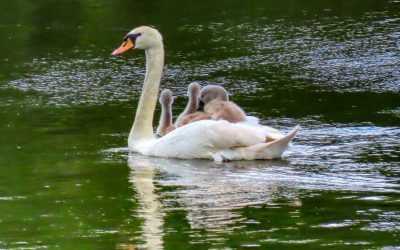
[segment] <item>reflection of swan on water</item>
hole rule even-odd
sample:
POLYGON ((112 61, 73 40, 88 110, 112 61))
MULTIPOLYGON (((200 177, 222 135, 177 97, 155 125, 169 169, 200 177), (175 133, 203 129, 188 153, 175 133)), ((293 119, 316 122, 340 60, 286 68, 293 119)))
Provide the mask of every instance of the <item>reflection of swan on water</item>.
MULTIPOLYGON (((169 225, 164 226, 164 215, 176 210, 184 211, 185 217, 181 220, 186 220, 192 230, 193 240, 199 240, 195 235, 205 236, 195 233, 204 230, 207 234, 207 241, 219 240, 218 233, 228 233, 235 229, 245 226, 246 221, 253 223, 252 219, 243 214, 243 208, 255 206, 281 207, 289 205, 295 210, 302 205, 299 193, 327 190, 360 191, 370 191, 374 192, 391 190, 398 185, 388 182, 384 177, 371 176, 360 176, 358 172, 337 173, 333 172, 311 172, 298 169, 286 161, 239 161, 218 165, 213 162, 202 160, 183 160, 142 156, 138 154, 130 154, 128 160, 128 164, 131 169, 131 182, 138 193, 138 198, 141 205, 139 216, 144 219, 143 234, 147 246, 159 246, 163 245, 164 227, 168 229, 169 225), (162 191, 161 197, 155 192, 156 187, 171 187, 166 191, 162 191), (160 173, 159 178, 155 179, 156 173, 160 173)), ((268 229, 268 225, 263 225, 268 229)))
MULTIPOLYGON (((275 206, 275 201, 283 202, 292 206, 301 206, 301 201, 298 197, 300 192, 306 192, 317 190, 381 191, 392 190, 395 185, 384 178, 371 178, 354 173, 348 173, 312 172, 300 170, 283 160, 264 162, 266 161, 239 161, 217 165, 213 162, 202 160, 188 160, 148 157, 137 154, 131 154, 127 160, 132 172, 131 181, 138 190, 143 209, 148 212, 142 218, 152 220, 146 225, 158 225, 163 223, 163 213, 176 209, 176 204, 187 213, 186 218, 192 229, 201 229, 221 231, 229 230, 229 226, 244 219, 239 209, 249 206, 258 206, 262 205, 275 206), (169 189, 168 194, 160 200, 154 192, 154 183, 159 186, 174 187, 179 187, 173 190, 169 189), (161 173, 160 178, 155 181, 153 177, 155 172, 161 173), (153 214, 152 218, 149 214, 153 214)), ((162 230, 158 228, 152 236, 161 238, 162 230)))
POLYGON ((163 225, 164 223, 161 203, 158 196, 155 192, 154 178, 155 172, 154 165, 148 162, 137 159, 133 159, 129 161, 132 170, 130 180, 130 181, 134 186, 137 192, 141 207, 138 212, 140 217, 145 221, 142 227, 144 239, 146 243, 142 246, 146 249, 163 249, 163 225))
MULTIPOLYGON (((237 209, 252 205, 264 204, 270 202, 272 197, 279 192, 275 181, 267 182, 263 179, 264 185, 259 187, 260 182, 243 178, 250 172, 254 173, 255 169, 249 169, 249 162, 240 167, 241 162, 237 162, 233 165, 217 166, 211 162, 202 160, 183 160, 160 158, 151 158, 132 153, 127 161, 131 169, 131 177, 130 181, 138 191, 141 208, 139 214, 145 221, 143 228, 143 233, 149 245, 162 244, 162 228, 164 212, 175 209, 176 201, 187 214, 186 218, 192 229, 204 229, 212 231, 224 231, 229 230, 229 225, 240 222, 243 218, 237 209), (155 192, 155 181, 157 185, 181 187, 184 188, 171 192, 170 198, 163 198, 162 202, 165 208, 161 208, 160 198, 155 192), (163 172, 163 179, 153 180, 156 172, 163 172)), ((273 161, 274 165, 286 164, 284 161, 273 161)), ((257 168, 257 161, 253 167, 257 168)), ((264 162, 263 168, 267 167, 264 162)))

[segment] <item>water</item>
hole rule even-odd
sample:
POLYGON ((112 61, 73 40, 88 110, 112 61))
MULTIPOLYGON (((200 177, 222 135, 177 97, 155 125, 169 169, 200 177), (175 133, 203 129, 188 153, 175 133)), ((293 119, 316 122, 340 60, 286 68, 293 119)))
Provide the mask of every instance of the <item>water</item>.
POLYGON ((160 1, 147 2, 115 1, 5 1, 0 2, 0 43, 2 54, 0 64, 0 248, 11 249, 59 248, 64 249, 173 249, 322 248, 391 249, 400 247, 400 126, 400 28, 399 1, 265 1, 216 1, 212 2, 160 1), (299 123, 303 128, 283 159, 271 161, 231 162, 221 165, 202 160, 190 161, 150 158, 128 153, 126 143, 144 76, 144 57, 142 52, 132 51, 114 59, 109 56, 128 30, 143 24, 155 25, 164 35, 167 59, 161 88, 170 88, 177 97, 173 107, 176 115, 184 108, 187 83, 195 79, 204 85, 212 83, 227 87, 233 99, 250 114, 260 117, 262 122, 285 131, 299 123))

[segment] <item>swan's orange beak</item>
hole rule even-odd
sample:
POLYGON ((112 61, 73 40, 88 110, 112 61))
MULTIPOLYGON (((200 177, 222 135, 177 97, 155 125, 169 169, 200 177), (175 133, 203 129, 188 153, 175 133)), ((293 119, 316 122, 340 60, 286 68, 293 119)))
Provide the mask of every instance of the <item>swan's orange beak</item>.
POLYGON ((111 55, 113 56, 123 53, 128 50, 134 47, 134 43, 132 42, 130 38, 127 38, 122 44, 120 47, 113 51, 111 55))

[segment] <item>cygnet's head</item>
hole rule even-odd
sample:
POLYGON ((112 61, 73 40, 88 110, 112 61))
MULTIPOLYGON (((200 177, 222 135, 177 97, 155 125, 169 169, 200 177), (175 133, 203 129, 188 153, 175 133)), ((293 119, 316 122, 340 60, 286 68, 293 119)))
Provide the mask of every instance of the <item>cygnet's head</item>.
POLYGON ((170 90, 166 89, 162 91, 159 98, 159 103, 160 101, 161 105, 167 106, 171 106, 173 102, 173 98, 172 93, 170 90))
POLYGON ((153 48, 159 48, 163 46, 161 34, 156 29, 146 26, 143 26, 136 28, 129 32, 124 38, 122 45, 118 48, 112 53, 113 56, 124 53, 126 51, 132 48, 137 49, 143 49, 145 50, 153 48))
POLYGON ((188 87, 188 91, 187 93, 189 97, 192 97, 199 98, 200 94, 201 86, 199 83, 195 82, 191 82, 188 87))
POLYGON ((222 87, 214 85, 209 85, 201 89, 200 94, 200 101, 201 101, 205 104, 215 100, 225 101, 229 101, 229 99, 227 91, 222 87))

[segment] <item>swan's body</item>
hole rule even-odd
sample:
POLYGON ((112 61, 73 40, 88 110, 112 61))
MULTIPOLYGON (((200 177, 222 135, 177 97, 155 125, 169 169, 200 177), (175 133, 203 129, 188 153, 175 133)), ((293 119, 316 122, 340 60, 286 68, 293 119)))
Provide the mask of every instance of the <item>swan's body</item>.
POLYGON ((213 159, 218 161, 229 160, 239 160, 270 159, 279 158, 287 146, 290 141, 298 131, 299 127, 297 127, 290 133, 281 139, 267 143, 269 133, 261 127, 230 123, 223 120, 216 121, 212 120, 204 120, 192 123, 176 129, 161 138, 141 142, 129 145, 132 151, 151 156, 168 157, 187 159, 201 158, 206 159, 213 159))
POLYGON ((160 95, 159 101, 161 105, 162 109, 158 128, 157 129, 157 135, 161 137, 165 135, 175 129, 175 127, 172 123, 172 107, 173 99, 172 92, 169 90, 163 90, 160 95))
POLYGON ((299 129, 298 125, 289 133, 285 136, 272 142, 267 142, 268 131, 260 127, 243 124, 236 124, 225 121, 204 120, 192 123, 174 130, 163 137, 158 139, 154 138, 152 125, 164 60, 164 52, 161 34, 155 29, 148 27, 140 27, 129 32, 120 48, 114 51, 113 56, 124 52, 130 48, 135 48, 144 49, 146 54, 146 74, 133 126, 129 135, 128 142, 129 149, 134 152, 138 152, 145 155, 164 157, 172 157, 186 159, 201 158, 219 160, 241 160, 268 159, 279 158, 286 149, 289 143, 294 137, 299 129))

